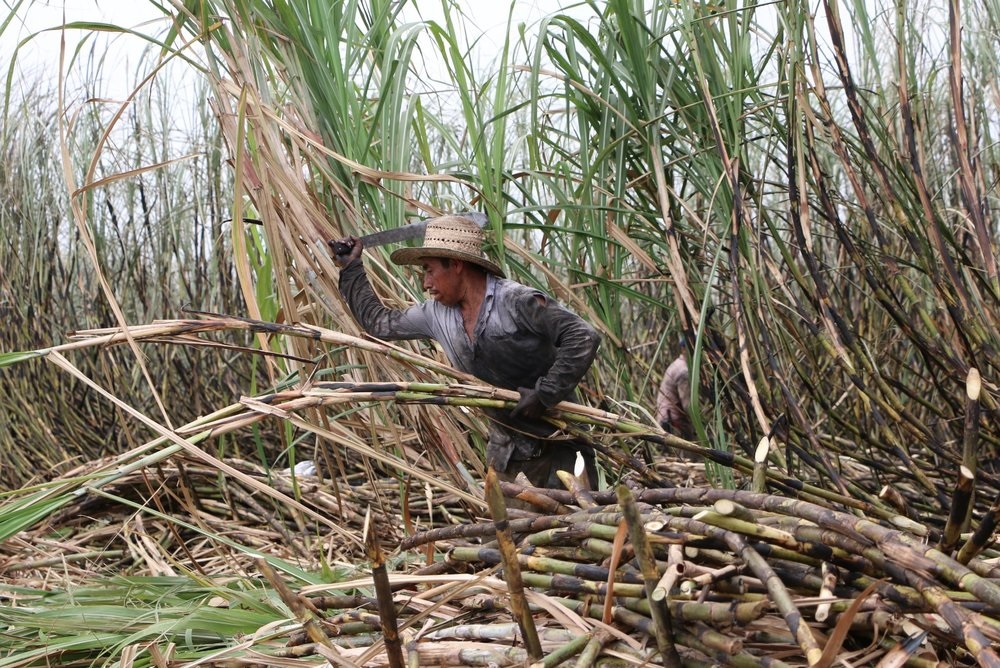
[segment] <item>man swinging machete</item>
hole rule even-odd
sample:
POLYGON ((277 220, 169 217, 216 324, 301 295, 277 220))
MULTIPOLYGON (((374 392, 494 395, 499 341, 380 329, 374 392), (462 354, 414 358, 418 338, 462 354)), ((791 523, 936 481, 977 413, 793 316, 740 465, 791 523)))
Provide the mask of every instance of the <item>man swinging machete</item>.
POLYGON ((521 398, 513 410, 485 409, 492 422, 487 447, 487 464, 493 466, 501 479, 512 480, 521 471, 535 487, 561 488, 557 470, 573 471, 578 451, 582 455, 590 488, 596 489, 597 479, 593 451, 581 442, 558 435, 552 425, 541 419, 547 409, 570 397, 596 357, 600 337, 594 328, 547 294, 505 278, 501 268, 484 253, 486 216, 476 212, 437 217, 425 223, 423 246, 396 249, 389 258, 398 265, 419 265, 423 272, 422 286, 431 298, 403 309, 386 308, 372 289, 361 259, 363 248, 420 233, 411 225, 365 237, 348 237, 328 242, 340 271, 339 288, 358 322, 370 335, 387 340, 429 338, 438 341, 453 366, 497 387, 518 391, 521 398))

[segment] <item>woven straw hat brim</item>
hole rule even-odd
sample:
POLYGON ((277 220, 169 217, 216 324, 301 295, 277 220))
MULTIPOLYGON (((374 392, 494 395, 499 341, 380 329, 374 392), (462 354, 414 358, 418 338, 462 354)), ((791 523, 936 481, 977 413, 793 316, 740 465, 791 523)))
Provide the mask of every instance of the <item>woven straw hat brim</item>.
POLYGON ((414 247, 397 249, 391 253, 390 258, 392 262, 401 265, 413 265, 420 264, 425 258, 447 258, 461 260, 475 264, 504 279, 504 273, 497 264, 479 255, 451 249, 429 246, 431 247, 414 247))

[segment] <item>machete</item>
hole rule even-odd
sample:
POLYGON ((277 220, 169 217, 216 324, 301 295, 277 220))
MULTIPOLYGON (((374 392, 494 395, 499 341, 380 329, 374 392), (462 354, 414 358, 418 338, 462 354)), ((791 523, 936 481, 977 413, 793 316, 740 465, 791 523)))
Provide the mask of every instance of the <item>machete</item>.
MULTIPOLYGON (((364 248, 372 248, 392 243, 397 243, 417 238, 423 236, 427 225, 434 220, 433 218, 418 222, 404 225, 396 228, 385 230, 362 236, 360 238, 364 248)), ((470 219, 481 228, 485 228, 488 223, 488 219, 486 215, 480 212, 465 211, 458 214, 454 214, 470 219)), ((329 244, 335 255, 345 255, 351 252, 352 244, 330 239, 329 244)))

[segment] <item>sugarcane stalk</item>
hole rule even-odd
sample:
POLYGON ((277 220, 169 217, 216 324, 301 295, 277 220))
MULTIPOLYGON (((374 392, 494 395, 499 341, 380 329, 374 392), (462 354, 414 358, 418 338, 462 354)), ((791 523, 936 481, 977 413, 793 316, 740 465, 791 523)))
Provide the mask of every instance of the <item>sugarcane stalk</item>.
POLYGON ((919 644, 914 645, 914 641, 919 641, 926 637, 926 632, 921 632, 921 634, 912 639, 908 638, 903 643, 897 643, 887 636, 879 641, 879 645, 886 650, 881 662, 887 666, 904 665, 908 668, 946 668, 944 663, 934 659, 918 656, 914 653, 920 648, 919 644))
POLYGON ((784 585, 764 559, 754 550, 749 547, 741 536, 728 532, 725 537, 731 549, 742 557, 747 565, 765 585, 772 600, 782 615, 790 631, 792 632, 810 665, 818 661, 823 652, 784 585))
MULTIPOLYGON (((704 511, 696 515, 693 519, 706 524, 751 537, 757 538, 793 550, 799 547, 799 543, 791 533, 751 521, 744 520, 734 516, 722 515, 713 511, 704 511)), ((678 520, 679 524, 684 520, 678 520)))
MULTIPOLYGON (((721 498, 730 498, 738 503, 757 510, 784 515, 791 515, 811 522, 820 526, 838 531, 856 539, 865 540, 858 531, 851 530, 851 525, 859 520, 855 517, 812 502, 782 496, 766 495, 746 491, 703 488, 650 488, 639 492, 636 496, 637 501, 652 505, 673 504, 708 505, 721 498)), ((911 527, 915 536, 926 536, 926 527, 911 527)), ((886 518, 896 524, 899 516, 893 515, 886 518)), ((603 498, 595 496, 597 502, 604 502, 603 498)))
POLYGON ((278 594, 281 599, 289 608, 302 625, 310 640, 314 643, 332 649, 332 645, 327 635, 310 610, 299 596, 290 590, 286 584, 265 559, 259 557, 256 562, 258 568, 278 594))
POLYGON ((658 648, 665 666, 669 668, 680 668, 681 664, 674 642, 670 612, 663 600, 653 600, 653 594, 659 578, 655 563, 642 520, 631 491, 625 485, 619 485, 617 489, 618 500, 629 527, 629 533, 633 548, 641 570, 647 596, 650 600, 651 614, 658 648))
MULTIPOLYGON (((612 596, 606 583, 598 583, 562 575, 547 575, 522 571, 523 584, 534 588, 588 596, 604 596, 605 605, 613 607, 615 601, 635 600, 634 610, 649 618, 649 611, 644 585, 615 583, 612 596)), ((727 602, 674 600, 669 603, 672 616, 681 621, 700 621, 724 628, 734 625, 747 625, 764 615, 770 603, 765 599, 744 601, 735 599, 727 602)), ((598 611, 592 616, 602 620, 602 611, 598 611)), ((607 623, 612 622, 609 616, 607 623)))
MULTIPOLYGON (((360 642, 353 646, 371 646, 376 640, 381 638, 380 632, 377 637, 371 632, 380 628, 380 622, 376 619, 376 624, 372 624, 367 621, 351 622, 335 625, 326 620, 323 621, 322 630, 330 641, 339 646, 344 646, 336 642, 337 638, 356 636, 362 636, 372 639, 368 643, 360 642)), ((308 644, 315 644, 305 628, 301 631, 290 634, 287 646, 293 646, 308 644)))
MULTIPOLYGON (((508 641, 520 631, 517 623, 477 623, 451 626, 427 632, 419 637, 424 640, 441 640, 454 639, 461 640, 508 641)), ((563 644, 576 638, 578 634, 571 632, 568 628, 546 627, 539 631, 540 638, 543 642, 551 644, 563 644)))
POLYGON ((604 541, 595 541, 587 538, 579 547, 561 546, 541 546, 532 551, 532 556, 536 558, 544 558, 562 561, 585 562, 603 559, 607 557, 610 550, 610 545, 604 541), (602 549, 593 549, 599 545, 602 549), (606 545, 608 550, 603 549, 606 545))
POLYGON ((587 645, 590 639, 588 635, 579 635, 548 654, 541 660, 531 664, 531 668, 553 668, 567 661, 581 652, 587 645))
MULTIPOLYGON (((496 530, 495 524, 490 522, 475 524, 463 524, 426 530, 404 538, 400 543, 400 549, 407 550, 429 543, 441 541, 451 541, 462 538, 477 538, 493 535, 496 530)), ((533 533, 547 529, 562 528, 572 523, 567 516, 552 516, 554 517, 525 518, 509 520, 509 525, 513 533, 533 533)))
POLYGON ((975 479, 977 474, 979 435, 980 407, 980 397, 982 382, 978 369, 971 366, 967 374, 966 387, 966 405, 963 435, 963 451, 962 464, 971 472, 973 479, 973 488, 970 494, 971 499, 961 527, 961 532, 967 532, 971 524, 972 514, 975 504, 975 479))
POLYGON ((767 468, 767 460, 769 455, 771 444, 771 440, 769 436, 765 434, 760 440, 754 452, 752 480, 751 489, 755 492, 762 493, 766 492, 767 468))
MULTIPOLYGON (((273 649, 268 652, 268 656, 279 658, 301 658, 316 655, 318 651, 316 643, 308 642, 292 643, 290 642, 283 647, 273 649)), ((381 634, 372 634, 368 635, 349 635, 327 638, 330 644, 339 648, 370 648, 381 638, 381 634)))
MULTIPOLYGON (((419 666, 508 666, 525 665, 529 658, 526 651, 519 647, 509 647, 492 643, 467 642, 459 643, 445 641, 436 643, 420 642, 415 643, 418 658, 417 662, 419 666)), ((340 658, 355 662, 363 653, 358 650, 348 650, 341 653, 340 658)), ((361 665, 355 663, 346 665, 361 665)))
POLYGON ((957 555, 956 560, 963 565, 968 564, 972 559, 983 551, 993 540, 993 536, 1000 519, 1000 495, 998 495, 991 506, 981 519, 974 533, 970 536, 957 555))
POLYGON ((915 519, 904 496, 895 488, 888 484, 882 487, 879 493, 878 497, 886 501, 902 515, 915 519))
POLYGON ((678 640, 683 645, 715 659, 711 665, 715 666, 722 665, 733 666, 739 668, 792 668, 792 665, 777 659, 756 656, 747 652, 742 651, 730 654, 714 649, 703 641, 701 635, 681 631, 678 640), (723 657, 718 656, 723 653, 723 657))
POLYGON ((329 626, 336 626, 354 622, 358 622, 374 629, 381 629, 382 623, 380 615, 374 614, 361 610, 345 610, 334 616, 326 618, 325 623, 329 626))
POLYGON ((951 506, 942 539, 939 544, 939 549, 946 554, 952 553, 960 538, 963 526, 966 522, 970 509, 975 481, 973 471, 962 464, 959 468, 959 476, 953 493, 951 506))
POLYGON ((744 651, 744 643, 742 638, 731 635, 726 635, 700 622, 697 622, 691 625, 694 634, 704 646, 714 651, 729 655, 733 655, 738 654, 744 651))
MULTIPOLYGON (((612 620, 649 636, 654 636, 653 623, 649 616, 642 614, 620 605, 612 605, 612 620)), ((551 599, 566 608, 581 615, 599 619, 603 612, 586 601, 570 598, 552 596, 551 599)))
POLYGON ((601 618, 604 624, 610 624, 612 619, 612 610, 615 590, 618 585, 615 579, 615 575, 617 571, 623 555, 625 546, 625 539, 628 533, 628 525, 623 517, 616 528, 612 546, 612 553, 609 560, 608 576, 606 582, 607 592, 601 618))
POLYGON ((541 547, 564 545, 567 542, 577 543, 579 549, 593 557, 608 557, 612 556, 614 549, 613 543, 599 538, 581 538, 582 532, 570 530, 552 530, 530 535, 523 540, 526 544, 541 547))
POLYGON ((578 504, 582 509, 597 507, 597 504, 579 476, 572 474, 574 473, 563 471, 557 471, 557 475, 566 488, 572 493, 578 504))
MULTIPOLYGON (((681 582, 679 589, 681 595, 690 596, 699 588, 725 581, 733 577, 739 577, 741 571, 741 567, 736 565, 728 565, 718 569, 703 569, 696 575, 690 576, 681 582)), ((689 571, 692 564, 689 563, 686 565, 689 571)))
POLYGON ((916 571, 907 571, 906 576, 910 582, 948 624, 955 635, 963 639, 966 647, 981 666, 989 668, 1000 668, 1000 657, 997 653, 994 643, 984 634, 977 620, 978 615, 966 611, 954 604, 938 586, 931 583, 916 571))
MULTIPOLYGON (((834 592, 838 580, 839 574, 838 569, 833 565, 827 562, 823 562, 821 569, 822 583, 819 593, 819 598, 824 599, 831 599, 836 598, 834 592)), ((830 615, 831 603, 821 603, 815 608, 814 617, 816 621, 821 623, 826 621, 830 615)))
POLYGON ((966 381, 966 405, 963 437, 962 464, 971 471, 974 477, 977 469, 978 455, 980 404, 979 398, 981 393, 982 381, 979 371, 974 367, 970 367, 966 381))
POLYGON ((380 626, 382 631, 388 661, 391 668, 404 668, 405 663, 402 651, 402 647, 398 631, 395 605, 386 567, 384 553, 371 520, 371 511, 369 507, 363 531, 366 555, 372 567, 372 574, 379 613, 380 626))
POLYGON ((843 551, 840 547, 811 542, 800 542, 791 534, 773 527, 754 524, 730 517, 719 515, 713 511, 706 511, 695 515, 699 519, 675 518, 671 520, 674 530, 684 530, 691 534, 705 536, 724 542, 730 532, 765 539, 773 542, 753 544, 754 549, 762 555, 772 559, 779 559, 801 563, 818 567, 823 560, 834 558, 851 567, 857 567, 868 573, 871 569, 869 562, 843 551))
POLYGON ((507 583, 513 612, 522 634, 529 656, 536 661, 542 658, 542 651, 534 621, 525 597, 518 557, 507 518, 506 508, 495 471, 491 465, 488 470, 486 478, 486 497, 495 526, 499 550, 504 567, 504 576, 507 583))
MULTIPOLYGON (((382 384, 317 383, 312 390, 301 392, 302 396, 310 400, 309 406, 319 406, 329 403, 342 403, 346 401, 390 401, 459 406, 510 408, 519 397, 516 393, 502 389, 479 386, 387 383, 382 384), (362 388, 367 391, 351 391, 362 388)), ((662 445, 677 447, 723 465, 745 472, 753 472, 754 463, 733 453, 710 450, 671 435, 650 433, 648 426, 626 420, 614 414, 583 406, 563 402, 550 412, 550 421, 555 425, 588 440, 601 453, 616 463, 634 470, 661 487, 667 483, 652 474, 642 462, 593 441, 587 433, 578 429, 575 425, 596 425, 662 445)), ((895 516, 887 509, 812 485, 768 469, 766 479, 782 487, 814 499, 828 501, 859 510, 875 517, 897 521, 895 516)), ((920 532, 921 526, 911 522, 907 529, 920 532)), ((607 503, 594 495, 597 503, 607 503)), ((254 421, 263 418, 259 415, 254 417, 254 421)))
POLYGON ((528 487, 512 482, 500 480, 500 485, 505 497, 517 499, 532 504, 543 512, 554 515, 559 514, 566 514, 570 513, 570 508, 538 488, 528 487))
POLYGON ((667 599, 677 581, 684 573, 684 563, 673 563, 667 567, 655 586, 651 595, 654 601, 661 601, 667 599))
POLYGON ((720 515, 750 522, 759 522, 760 518, 756 516, 745 507, 731 499, 726 498, 722 498, 716 500, 712 505, 713 509, 720 515))
POLYGON ((654 600, 660 600, 668 598, 671 591, 679 578, 685 574, 685 565, 683 557, 683 548, 679 545, 671 545, 668 549, 668 556, 667 565, 662 576, 653 591, 653 596, 654 600))
MULTIPOLYGON (((769 599, 763 594, 746 593, 746 594, 721 595, 712 600, 693 600, 671 599, 668 603, 672 619, 685 623, 699 621, 720 628, 728 628, 735 624, 742 625, 748 624, 762 617, 772 605, 769 599)), ((647 618, 651 618, 649 599, 645 596, 640 598, 617 597, 616 601, 622 606, 647 618)))
MULTIPOLYGON (((894 630, 902 626, 898 615, 882 608, 881 610, 864 610, 854 613, 850 623, 852 632, 870 635, 894 630)), ((849 602, 839 602, 832 606, 836 615, 844 612, 849 605, 849 602)), ((835 616, 829 621, 834 622, 839 622, 839 616, 835 616)))
POLYGON ((521 491, 527 490, 546 498, 551 502, 558 504, 560 510, 553 510, 550 512, 568 513, 575 512, 575 509, 567 507, 574 505, 576 501, 571 492, 565 489, 549 488, 542 488, 521 484, 515 482, 501 481, 501 488, 504 492, 505 496, 512 496, 521 491))
POLYGON ((866 520, 858 520, 855 526, 871 536, 883 536, 882 548, 885 553, 892 555, 894 564, 900 566, 904 571, 917 570, 930 573, 962 590, 967 591, 978 599, 996 608, 1000 608, 1000 585, 980 575, 933 547, 929 547, 920 543, 913 537, 903 533, 889 532, 883 527, 866 520))
MULTIPOLYGON (((304 328, 294 329, 284 329, 276 328, 273 324, 263 323, 254 324, 243 322, 232 325, 235 328, 251 329, 256 326, 258 331, 265 331, 269 333, 279 333, 294 336, 300 336, 321 340, 334 341, 336 333, 319 332, 315 329, 304 328)), ((199 321, 193 324, 185 325, 184 333, 210 331, 204 327, 204 323, 199 321)), ((175 334, 179 332, 162 327, 157 327, 156 336, 175 334)), ((370 343, 358 338, 355 342, 344 342, 340 344, 355 345, 364 348, 363 343, 370 343)), ((232 321, 220 321, 222 328, 230 326, 232 321)), ((133 335, 139 335, 139 330, 131 331, 133 335)), ((128 337, 120 337, 119 342, 124 341, 128 337)), ((89 342, 88 345, 94 345, 94 342, 89 342)))
MULTIPOLYGON (((738 554, 793 629, 787 612, 803 602, 783 603, 774 592, 774 583, 752 554, 773 559, 765 563, 788 595, 792 591, 833 593, 831 570, 822 571, 822 564, 839 567, 845 575, 838 596, 847 598, 849 590, 876 583, 881 594, 902 612, 923 612, 931 604, 914 589, 873 579, 887 577, 905 583, 905 572, 914 571, 942 581, 940 592, 953 608, 966 607, 965 613, 956 613, 977 627, 958 636, 985 662, 992 658, 983 643, 1000 637, 1000 625, 985 616, 969 617, 969 610, 992 615, 1000 590, 984 573, 993 572, 989 565, 975 561, 971 570, 924 541, 922 532, 911 533, 808 501, 727 490, 685 489, 648 489, 635 492, 638 517, 649 542, 664 534, 671 538, 656 548, 670 563, 672 545, 698 546, 698 561, 732 573, 739 566, 730 553, 738 554), (740 547, 731 537, 744 535, 768 542, 740 547), (686 514, 707 506, 714 509, 694 520, 686 514), (651 505, 638 512, 639 502, 651 505), (960 591, 944 591, 949 586, 960 591)), ((601 601, 585 600, 588 595, 605 596, 604 604, 611 598, 605 579, 613 574, 608 568, 592 572, 592 564, 518 555, 523 569, 543 567, 546 571, 521 573, 525 586, 580 594, 586 614, 599 618, 601 601), (582 581, 560 575, 544 575, 555 571, 590 575, 594 581, 582 581)), ((623 515, 611 506, 599 506, 560 517, 558 525, 545 517, 536 526, 557 526, 529 535, 526 542, 535 545, 559 545, 574 540, 580 545, 591 536, 601 536, 590 549, 574 556, 585 561, 587 552, 607 552, 607 542, 623 515)), ((644 579, 633 576, 634 585, 617 578, 614 593, 621 603, 612 607, 611 620, 655 636, 651 600, 644 579), (619 589, 621 582, 636 590, 619 589)), ((735 605, 749 605, 744 598, 729 595, 730 586, 703 591, 707 604, 724 606, 728 596, 735 605)), ((669 602, 670 619, 687 624, 697 608, 679 607, 677 599, 669 602)), ((809 659, 801 630, 797 628, 792 636, 809 659)), ((490 560, 489 555, 473 548, 454 548, 453 556, 463 549, 490 560)), ((828 601, 829 613, 843 610, 845 603, 828 601)), ((599 504, 609 494, 596 491, 594 500, 599 504)), ((562 496, 552 495, 552 499, 573 501, 565 491, 562 496)), ((735 660, 751 661, 749 654, 735 660)), ((692 579, 700 574, 692 568, 692 579)))
MULTIPOLYGON (((886 520, 903 529, 920 536, 926 536, 929 531, 926 527, 905 517, 876 506, 850 498, 841 496, 781 475, 769 469, 767 478, 809 499, 790 499, 796 503, 810 504, 815 508, 830 508, 817 503, 816 498, 860 511, 866 515, 886 520)), ((670 503, 690 503, 694 505, 709 505, 719 498, 730 498, 749 507, 757 507, 752 503, 745 501, 755 495, 760 498, 783 499, 788 497, 771 497, 747 491, 702 488, 650 487, 636 493, 637 501, 657 506, 670 503)), ((733 454, 719 452, 719 463, 747 472, 753 470, 749 460, 742 460, 733 454)), ((599 490, 591 492, 594 499, 601 507, 616 503, 615 490, 599 490)), ((572 497, 565 491, 552 490, 545 492, 564 503, 574 503, 572 497)), ((666 444, 664 439, 642 436, 643 440, 666 444)), ((606 426, 617 429, 627 426, 617 422, 606 426)), ((796 513, 779 509, 775 512, 792 515, 796 513)), ((713 455, 697 452, 711 459, 713 455)))
POLYGON ((420 668, 420 656, 418 644, 416 640, 412 640, 405 645, 407 660, 407 668, 420 668))
MULTIPOLYGON (((516 556, 518 563, 523 568, 541 572, 575 576, 585 579, 606 583, 610 569, 605 567, 521 554, 516 556)), ((491 565, 503 563, 503 559, 499 550, 491 548, 459 546, 449 550, 448 558, 455 561, 464 562, 481 562, 491 565)), ((626 582, 641 583, 641 578, 627 572, 619 571, 617 576, 626 582)))
MULTIPOLYGON (((615 449, 609 449, 594 441, 587 432, 574 428, 574 424, 600 426, 670 447, 675 447, 707 458, 720 464, 748 472, 753 470, 753 463, 733 453, 711 450, 671 435, 650 433, 648 426, 626 420, 617 415, 584 406, 563 402, 551 409, 546 418, 556 426, 588 441, 597 451, 617 464, 634 470, 658 487, 669 486, 667 482, 652 474, 642 462, 615 449)), ((336 384, 338 400, 349 399, 353 401, 393 401, 459 406, 510 408, 519 397, 516 393, 496 388, 478 388, 463 385, 458 386, 465 395, 441 396, 446 392, 456 392, 448 385, 386 384, 376 392, 343 393, 347 384, 336 384)), ((767 478, 792 489, 858 509, 875 516, 888 517, 886 510, 862 501, 811 485, 768 469, 767 478)), ((321 387, 335 384, 316 384, 321 387)))
POLYGON ((603 647, 612 640, 612 636, 607 632, 599 629, 596 633, 591 634, 585 647, 576 661, 574 668, 592 668, 603 647))
POLYGON ((794 523, 790 522, 777 523, 775 526, 791 533, 799 543, 799 552, 824 561, 836 560, 841 567, 852 572, 870 574, 875 574, 875 561, 881 562, 883 555, 868 542, 862 542, 853 537, 828 529, 821 528, 810 523, 795 518, 794 523))

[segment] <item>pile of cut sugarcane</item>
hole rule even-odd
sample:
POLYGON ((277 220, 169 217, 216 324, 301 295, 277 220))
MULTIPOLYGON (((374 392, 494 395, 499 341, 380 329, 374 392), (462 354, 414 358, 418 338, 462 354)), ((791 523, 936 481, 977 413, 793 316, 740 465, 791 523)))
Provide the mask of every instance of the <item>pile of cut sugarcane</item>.
MULTIPOLYGON (((567 490, 538 489, 487 477, 488 518, 453 495, 409 494, 398 482, 357 475, 339 482, 299 479, 234 460, 226 462, 248 479, 227 479, 221 488, 217 470, 180 456, 151 470, 117 478, 100 496, 84 496, 42 525, 7 542, 0 560, 5 580, 24 583, 48 581, 47 567, 81 581, 105 572, 169 575, 173 565, 193 558, 204 571, 267 577, 299 622, 271 630, 248 651, 263 665, 464 665, 903 666, 999 665, 994 646, 1000 643, 1000 565, 991 544, 997 507, 981 515, 973 534, 939 530, 858 502, 852 507, 746 491, 623 484, 614 490, 588 491, 567 474, 567 490), (287 582, 264 561, 240 552, 222 554, 223 545, 185 528, 195 523, 222 531, 263 552, 316 571, 324 558, 357 565, 347 580, 304 586, 287 582), (296 484, 303 508, 335 518, 341 530, 359 538, 346 541, 315 522, 304 534, 302 513, 272 504, 245 483, 256 480, 280 490, 296 484), (161 527, 154 516, 138 521, 136 502, 187 521, 161 527), (45 560, 58 533, 62 555, 45 560)), ((675 468, 697 468, 689 462, 675 462, 675 468)))
POLYGON ((434 614, 426 615, 437 629, 409 642, 410 664, 426 665, 446 652, 447 637, 456 653, 471 638, 476 638, 477 665, 535 662, 539 665, 617 665, 649 663, 678 666, 880 665, 889 666, 1000 665, 995 647, 1000 641, 1000 566, 981 551, 983 542, 972 535, 960 546, 943 545, 922 526, 901 517, 885 522, 790 498, 741 491, 683 488, 651 489, 620 487, 615 492, 555 491, 487 481, 494 521, 428 530, 403 540, 403 550, 444 549, 446 558, 424 572, 470 574, 465 596, 440 591, 437 598, 410 585, 395 592, 397 604, 415 595, 427 605, 446 605, 459 619, 477 619, 485 607, 492 622, 457 627, 434 614), (538 512, 505 511, 498 492, 533 506, 538 512))
MULTIPOLYGON (((52 569, 77 581, 111 571, 128 575, 171 575, 179 564, 203 573, 266 577, 297 621, 257 635, 246 656, 258 656, 257 665, 1000 666, 1000 563, 993 545, 1000 503, 970 512, 973 479, 982 493, 996 492, 996 477, 961 468, 948 513, 926 514, 925 524, 909 508, 939 503, 945 477, 941 470, 921 488, 900 479, 877 504, 862 490, 852 497, 791 477, 786 470, 649 431, 647 427, 595 409, 564 407, 556 417, 606 427, 607 434, 593 433, 596 450, 618 471, 631 471, 615 490, 589 491, 565 474, 565 490, 536 489, 486 476, 487 515, 483 515, 481 490, 452 486, 438 473, 408 465, 408 476, 386 479, 372 466, 334 479, 294 475, 238 460, 206 462, 206 454, 188 447, 164 450, 143 466, 101 462, 67 474, 59 512, 0 546, 0 576, 19 585, 51 582, 52 569), (784 495, 699 487, 671 487, 701 465, 659 457, 652 467, 595 438, 618 439, 623 434, 731 468, 756 489, 781 490, 784 495), (282 560, 314 573, 334 561, 352 564, 350 579, 294 588, 263 557, 282 560)), ((292 390, 244 401, 180 431, 217 435, 278 415, 356 402, 509 406, 517 393, 465 385, 315 383, 308 391, 292 390)), ((326 429, 323 436, 337 436, 357 452, 380 454, 326 429)))

